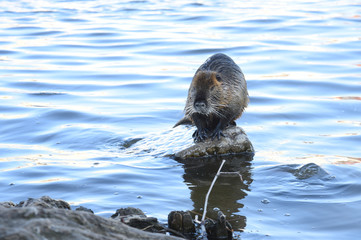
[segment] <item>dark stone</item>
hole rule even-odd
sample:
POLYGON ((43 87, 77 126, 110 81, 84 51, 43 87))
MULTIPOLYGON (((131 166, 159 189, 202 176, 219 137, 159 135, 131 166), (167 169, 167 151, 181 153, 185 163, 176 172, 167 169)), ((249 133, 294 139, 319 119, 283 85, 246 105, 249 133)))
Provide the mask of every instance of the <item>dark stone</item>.
POLYGON ((138 208, 130 207, 126 207, 128 208, 121 208, 116 210, 116 213, 111 216, 111 218, 116 219, 116 218, 120 218, 128 216, 135 215, 143 217, 147 217, 146 216, 142 210, 138 208))
POLYGON ((180 151, 175 154, 175 158, 184 159, 206 157, 229 155, 241 154, 248 153, 253 153, 254 151, 252 144, 245 133, 242 128, 235 126, 231 126, 223 131, 224 136, 219 139, 213 139, 209 138, 202 142, 198 142, 185 149, 180 151))
POLYGON ((192 218, 191 214, 187 211, 188 212, 180 211, 172 211, 168 216, 168 227, 187 236, 189 236, 195 233, 195 225, 192 218))
POLYGON ((94 213, 91 209, 86 208, 82 206, 80 206, 74 210, 79 211, 83 211, 91 213, 95 214, 94 213))
POLYGON ((16 207, 34 207, 49 208, 47 209, 53 208, 57 208, 66 209, 70 210, 71 209, 69 204, 66 202, 62 200, 54 200, 47 196, 44 196, 39 199, 27 198, 29 199, 25 201, 21 201, 18 205, 17 203, 16 207))
POLYGON ((165 233, 165 228, 158 222, 157 218, 151 217, 147 217, 143 212, 143 211, 138 208, 129 207, 127 208, 122 208, 117 210, 116 213, 111 216, 111 218, 117 220, 130 226, 144 231, 156 233, 163 232, 165 233))
POLYGON ((205 226, 207 233, 207 238, 210 240, 216 240, 223 239, 232 240, 233 230, 231 224, 226 220, 226 216, 220 211, 218 213, 218 217, 216 221, 209 219, 206 220, 205 226))
POLYGON ((314 177, 316 177, 320 179, 323 179, 329 177, 329 174, 319 166, 313 163, 309 163, 295 170, 293 174, 296 178, 301 179, 299 180, 308 179, 314 177))

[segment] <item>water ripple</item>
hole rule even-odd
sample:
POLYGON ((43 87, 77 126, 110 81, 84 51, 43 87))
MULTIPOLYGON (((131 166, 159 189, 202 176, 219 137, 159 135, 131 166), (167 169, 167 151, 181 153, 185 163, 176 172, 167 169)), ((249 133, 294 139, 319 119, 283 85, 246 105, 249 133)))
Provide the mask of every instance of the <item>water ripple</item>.
POLYGON ((0 190, 7 193, 1 201, 18 201, 43 195, 84 204, 107 218, 118 207, 131 206, 138 207, 166 223, 168 211, 194 209, 202 205, 205 189, 209 187, 211 171, 217 164, 209 161, 204 168, 187 163, 180 163, 166 156, 191 144, 193 128, 171 128, 182 116, 190 82, 197 68, 213 53, 224 52, 233 58, 245 74, 251 102, 243 115, 237 122, 246 131, 256 150, 256 154, 252 162, 240 159, 232 159, 240 166, 246 180, 241 184, 238 179, 222 179, 212 192, 212 204, 225 212, 241 238, 262 239, 268 234, 275 239, 308 239, 317 235, 317 239, 357 239, 360 228, 353 219, 361 219, 358 177, 360 173, 360 112, 361 74, 360 21, 359 6, 351 0, 339 1, 331 4, 327 1, 262 2, 255 0, 245 2, 229 1, 198 2, 190 0, 172 1, 34 1, 30 2, 5 0, 0 2, 0 67, 1 71, 0 92, 0 190), (335 178, 329 181, 317 179, 302 181, 284 170, 311 162, 318 164, 335 178), (261 203, 267 197, 269 204, 261 203))

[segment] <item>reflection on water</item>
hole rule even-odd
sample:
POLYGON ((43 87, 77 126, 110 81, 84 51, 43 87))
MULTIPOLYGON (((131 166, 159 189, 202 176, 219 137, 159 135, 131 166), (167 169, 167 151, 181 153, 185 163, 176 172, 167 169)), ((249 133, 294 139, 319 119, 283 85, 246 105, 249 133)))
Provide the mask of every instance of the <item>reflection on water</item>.
POLYGON ((242 239, 328 239, 357 239, 360 234, 360 148, 360 96, 361 90, 360 35, 361 29, 360 4, 352 0, 334 1, 315 0, 277 1, 195 1, 191 0, 169 1, 146 0, 142 1, 58 1, 2 0, 0 4, 0 190, 0 201, 20 201, 30 197, 50 196, 71 202, 75 206, 81 203, 101 216, 109 217, 117 208, 129 206, 138 207, 165 223, 170 210, 201 210, 204 196, 219 164, 218 160, 194 162, 178 162, 168 156, 192 144, 192 128, 171 128, 181 117, 191 78, 198 67, 211 55, 218 52, 226 53, 240 66, 247 80, 250 104, 237 124, 243 128, 252 142, 256 152, 253 160, 237 158, 227 161, 228 171, 241 171, 244 181, 231 177, 218 179, 210 199, 210 208, 220 208, 239 232, 242 239), (298 179, 289 171, 311 162, 320 166, 333 178, 329 180, 319 179, 298 179), (268 205, 261 202, 265 199, 269 200, 268 205))
POLYGON ((239 214, 244 205, 239 201, 247 196, 247 191, 251 191, 249 187, 252 182, 251 173, 251 161, 253 156, 247 155, 243 156, 239 156, 216 158, 210 158, 199 160, 186 160, 182 161, 184 172, 183 178, 189 189, 191 190, 190 197, 193 202, 193 212, 198 213, 201 219, 205 202, 206 195, 223 159, 227 160, 222 168, 221 172, 231 172, 238 173, 242 176, 242 180, 237 174, 227 175, 221 175, 212 189, 208 202, 207 217, 214 219, 217 219, 217 209, 221 210, 226 215, 227 219, 235 230, 239 231, 244 229, 246 225, 246 217, 239 214))

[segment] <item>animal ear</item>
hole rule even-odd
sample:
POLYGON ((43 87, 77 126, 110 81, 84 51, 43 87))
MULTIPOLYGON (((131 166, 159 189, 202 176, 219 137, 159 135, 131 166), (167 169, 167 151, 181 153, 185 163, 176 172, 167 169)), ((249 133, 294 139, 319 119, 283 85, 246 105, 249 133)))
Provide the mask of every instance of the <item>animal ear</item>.
POLYGON ((218 74, 216 74, 216 77, 217 81, 222 82, 222 79, 220 75, 218 74))

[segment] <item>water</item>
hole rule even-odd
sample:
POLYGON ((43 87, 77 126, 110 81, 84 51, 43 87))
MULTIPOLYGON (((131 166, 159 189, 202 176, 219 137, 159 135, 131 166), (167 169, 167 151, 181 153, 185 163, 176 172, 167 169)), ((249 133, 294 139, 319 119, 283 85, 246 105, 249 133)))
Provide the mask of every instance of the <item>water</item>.
POLYGON ((236 122, 246 131, 256 150, 253 160, 246 157, 229 159, 226 168, 231 171, 241 171, 243 181, 236 177, 223 177, 218 180, 210 198, 209 209, 218 208, 225 213, 235 229, 235 238, 250 239, 356 239, 361 235, 361 169, 360 132, 361 92, 361 4, 356 1, 246 1, 59 1, 4 1, 0 1, 0 193, 0 200, 18 202, 27 198, 47 195, 70 202, 73 207, 80 205, 90 208, 101 216, 108 217, 119 207, 137 206, 164 223, 171 210, 193 210, 201 213, 206 192, 219 165, 219 161, 179 162, 167 156, 191 143, 192 129, 171 127, 181 118, 190 81, 196 69, 212 54, 222 52, 232 57, 242 69, 248 82, 250 104, 243 116, 236 122), (294 170, 307 163, 314 163, 320 166, 330 175, 326 178, 313 177, 303 180, 293 175, 294 170))

